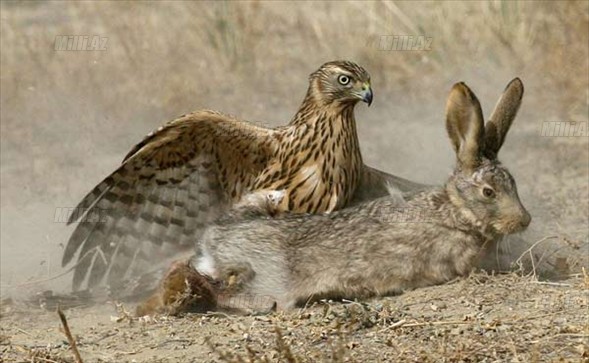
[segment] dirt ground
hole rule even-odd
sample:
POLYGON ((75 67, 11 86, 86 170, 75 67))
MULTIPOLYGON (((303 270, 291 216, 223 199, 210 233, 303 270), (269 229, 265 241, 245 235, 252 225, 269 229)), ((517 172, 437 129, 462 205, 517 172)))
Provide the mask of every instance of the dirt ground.
MULTIPOLYGON (((419 289, 396 296, 362 302, 318 302, 307 308, 258 316, 233 316, 220 313, 190 314, 179 317, 134 318, 126 314, 133 306, 107 302, 101 305, 76 307, 64 311, 84 362, 313 362, 318 361, 351 362, 537 362, 542 361, 589 362, 589 276, 576 275, 557 282, 539 282, 532 276, 524 277, 515 273, 493 276, 483 273, 475 273, 468 277, 446 285, 419 289)), ((32 301, 26 306, 5 301, 2 306, 0 337, 0 351, 3 361, 28 362, 74 362, 55 309, 43 310, 32 301)))
POLYGON ((0 362, 74 362, 72 353, 61 329, 54 302, 60 300, 84 362, 345 361, 482 362, 589 361, 589 271, 589 137, 547 136, 541 132, 546 122, 589 122, 589 2, 431 2, 375 2, 193 2, 146 2, 135 6, 119 2, 1 2, 0 179, 0 362), (485 262, 488 271, 503 271, 495 276, 481 272, 446 285, 409 291, 401 295, 362 302, 322 302, 301 310, 260 316, 212 314, 133 319, 134 304, 97 300, 84 295, 71 296, 71 275, 59 262, 71 230, 57 218, 59 209, 73 207, 92 187, 113 170, 134 143, 167 120, 201 108, 217 109, 270 127, 287 123, 307 89, 307 76, 324 62, 336 59, 355 60, 370 72, 376 97, 372 107, 357 106, 358 133, 365 163, 421 183, 441 184, 451 171, 454 157, 443 126, 444 103, 451 84, 463 80, 476 92, 487 117, 506 84, 517 75, 526 87, 522 106, 499 157, 516 179, 521 200, 534 218, 527 231, 507 239, 485 262), (378 48, 380 36, 395 34, 424 35, 433 39, 431 51, 391 51, 378 48), (57 35, 96 35, 108 39, 106 51, 54 51, 57 35))

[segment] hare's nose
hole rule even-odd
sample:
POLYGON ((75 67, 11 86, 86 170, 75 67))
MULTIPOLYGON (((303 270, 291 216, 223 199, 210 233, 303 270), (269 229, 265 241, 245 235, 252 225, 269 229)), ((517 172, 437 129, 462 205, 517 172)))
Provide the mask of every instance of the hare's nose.
POLYGON ((525 209, 521 218, 520 221, 521 226, 525 228, 526 227, 528 227, 531 222, 531 215, 525 209))

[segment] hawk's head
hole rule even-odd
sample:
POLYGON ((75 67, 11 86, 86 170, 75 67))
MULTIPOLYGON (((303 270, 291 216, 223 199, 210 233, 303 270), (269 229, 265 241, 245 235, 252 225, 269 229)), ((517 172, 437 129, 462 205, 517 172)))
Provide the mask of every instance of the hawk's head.
POLYGON ((310 80, 309 93, 317 101, 322 104, 326 104, 337 103, 345 105, 355 105, 358 101, 362 101, 370 105, 373 98, 373 94, 370 83, 370 76, 366 70, 360 66, 350 61, 332 61, 324 64, 316 71, 310 75, 310 80))

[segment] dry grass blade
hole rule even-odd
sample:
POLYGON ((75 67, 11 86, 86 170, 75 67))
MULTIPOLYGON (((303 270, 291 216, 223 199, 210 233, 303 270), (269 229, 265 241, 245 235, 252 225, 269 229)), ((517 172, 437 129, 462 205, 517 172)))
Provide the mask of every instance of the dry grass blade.
POLYGON ((535 247, 541 243, 551 239, 555 239, 559 237, 556 235, 551 235, 543 238, 539 240, 532 244, 529 248, 524 251, 514 263, 515 265, 519 265, 521 270, 523 271, 523 258, 528 254, 532 265, 532 271, 531 273, 534 278, 537 278, 537 276, 535 258, 532 252, 535 247))
POLYGON ((59 316, 64 329, 64 334, 65 334, 67 338, 76 361, 76 363, 83 363, 83 361, 77 348, 77 346, 75 340, 72 335, 64 313, 62 312, 60 307, 58 307, 57 312, 59 316))
POLYGON ((292 351, 290 347, 285 341, 280 328, 279 327, 275 327, 276 338, 276 342, 277 348, 280 354, 285 358, 287 362, 292 363, 297 363, 298 361, 296 357, 294 356, 292 351))

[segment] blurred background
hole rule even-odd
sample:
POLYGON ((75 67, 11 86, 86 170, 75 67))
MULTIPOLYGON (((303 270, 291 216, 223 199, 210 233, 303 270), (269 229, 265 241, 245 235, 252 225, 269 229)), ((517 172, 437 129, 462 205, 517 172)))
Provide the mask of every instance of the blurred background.
POLYGON ((169 119, 200 108, 215 109, 270 126, 288 123, 306 92, 308 75, 328 60, 349 59, 361 64, 370 72, 376 100, 371 107, 357 106, 358 129, 365 163, 422 183, 442 183, 451 171, 455 160, 444 130, 444 107, 448 91, 454 82, 464 81, 477 93, 487 117, 507 83, 518 75, 526 86, 523 105, 499 157, 517 179, 521 198, 534 217, 532 226, 519 238, 502 244, 502 269, 530 249, 538 262, 533 266, 544 273, 578 274, 589 260, 589 147, 586 129, 582 137, 546 137, 541 134, 544 122, 587 122, 589 111, 589 2, 519 2, 497 1, 451 2, 230 2, 9 2, 1 2, 1 85, 0 102, 1 120, 1 294, 68 288, 72 276, 46 280, 63 272, 60 255, 73 228, 55 220, 57 208, 72 208, 89 190, 116 167, 130 148, 150 131, 169 119), (55 51, 56 36, 106 37, 105 51, 55 51), (412 50, 390 46, 388 36, 408 36, 429 38, 429 47, 412 50))

